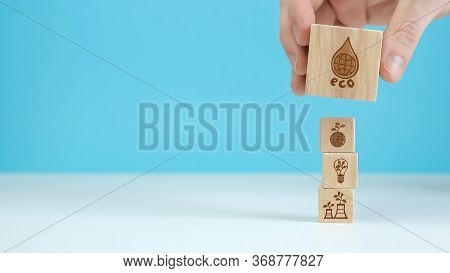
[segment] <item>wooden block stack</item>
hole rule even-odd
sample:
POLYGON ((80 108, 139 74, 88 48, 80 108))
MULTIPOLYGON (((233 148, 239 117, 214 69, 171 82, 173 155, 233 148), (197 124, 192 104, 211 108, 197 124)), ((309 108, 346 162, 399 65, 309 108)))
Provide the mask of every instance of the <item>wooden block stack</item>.
POLYGON ((375 101, 377 97, 378 81, 381 53, 383 35, 381 31, 377 31, 343 27, 320 25, 314 24, 311 28, 310 42, 309 46, 306 81, 306 94, 308 95, 351 99, 360 100, 375 101))
POLYGON ((322 160, 322 184, 319 190, 319 222, 324 223, 349 223, 353 222, 354 210, 354 190, 358 184, 358 156, 355 150, 355 126, 353 118, 322 118, 320 122, 320 138, 321 151, 323 155, 322 160))

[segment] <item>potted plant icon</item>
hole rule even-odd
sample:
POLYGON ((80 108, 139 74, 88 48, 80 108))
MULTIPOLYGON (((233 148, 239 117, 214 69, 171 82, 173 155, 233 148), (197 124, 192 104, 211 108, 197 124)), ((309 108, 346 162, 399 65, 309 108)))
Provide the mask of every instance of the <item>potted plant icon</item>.
POLYGON ((335 205, 333 204, 329 201, 328 202, 328 203, 324 205, 323 204, 323 208, 325 208, 325 215, 324 219, 333 219, 332 212, 332 207, 335 205))
POLYGON ((334 197, 336 201, 339 201, 339 204, 337 204, 336 213, 334 219, 348 219, 345 209, 345 204, 347 203, 345 199, 343 199, 343 192, 342 194, 339 190, 338 192, 334 197))
POLYGON ((336 147, 340 147, 344 145, 346 140, 346 139, 345 135, 341 132, 339 131, 340 129, 345 127, 345 124, 341 124, 338 122, 336 122, 334 127, 331 129, 333 132, 330 137, 330 141, 333 146, 336 147))

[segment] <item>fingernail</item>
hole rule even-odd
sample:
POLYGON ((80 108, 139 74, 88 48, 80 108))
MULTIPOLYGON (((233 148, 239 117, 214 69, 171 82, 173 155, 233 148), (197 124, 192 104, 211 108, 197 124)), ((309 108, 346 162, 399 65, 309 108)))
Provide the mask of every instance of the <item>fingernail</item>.
POLYGON ((297 59, 295 55, 289 55, 289 59, 291 64, 292 69, 295 73, 297 64, 297 59))
POLYGON ((292 31, 293 31, 294 38, 297 44, 299 44, 298 33, 296 28, 294 24, 292 31))
POLYGON ((297 58, 295 58, 293 69, 294 72, 297 73, 296 69, 297 67, 297 58))
POLYGON ((301 85, 297 86, 291 88, 294 93, 299 96, 301 96, 305 95, 305 92, 301 85))
POLYGON ((384 65, 385 69, 391 73, 392 75, 397 76, 401 75, 403 70, 404 64, 405 62, 403 58, 397 55, 388 55, 386 58, 385 64, 384 65))

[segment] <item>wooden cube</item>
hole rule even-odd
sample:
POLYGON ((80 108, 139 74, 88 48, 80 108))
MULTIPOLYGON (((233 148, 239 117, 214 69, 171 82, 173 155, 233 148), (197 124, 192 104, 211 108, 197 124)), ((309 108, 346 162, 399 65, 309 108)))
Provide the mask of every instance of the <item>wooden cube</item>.
POLYGON ((352 223, 354 214, 354 189, 325 189, 321 187, 319 190, 318 200, 319 200, 318 214, 318 218, 319 222, 324 223, 352 223))
POLYGON ((355 189, 358 185, 358 157, 357 153, 323 153, 322 160, 322 188, 348 189, 355 189))
POLYGON ((355 123, 353 118, 341 118, 337 117, 335 118, 321 118, 320 123, 320 138, 321 152, 355 152, 355 123))
POLYGON ((376 101, 377 95, 381 50, 383 35, 381 31, 377 31, 333 26, 320 25, 314 24, 311 28, 310 42, 309 46, 308 57, 306 81, 306 94, 314 96, 318 96, 372 101, 376 101))

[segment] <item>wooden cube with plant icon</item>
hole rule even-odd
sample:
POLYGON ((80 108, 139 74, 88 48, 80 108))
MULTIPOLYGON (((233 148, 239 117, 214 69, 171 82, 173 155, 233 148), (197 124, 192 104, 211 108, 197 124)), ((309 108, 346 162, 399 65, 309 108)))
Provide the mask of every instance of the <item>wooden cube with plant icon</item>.
POLYGON ((321 118, 320 123, 320 139, 321 151, 322 153, 333 152, 341 153, 348 152, 355 152, 355 125, 354 118, 338 118, 321 118))
POLYGON ((383 33, 379 31, 313 24, 311 28, 307 67, 306 82, 306 94, 308 95, 359 100, 375 101, 377 97, 378 81, 383 33))
POLYGON ((321 187, 319 190, 318 203, 319 201, 319 222, 324 223, 352 223, 354 214, 354 189, 326 189, 321 187))
POLYGON ((322 158, 322 188, 348 189, 355 189, 358 185, 358 153, 323 153, 322 158))

